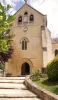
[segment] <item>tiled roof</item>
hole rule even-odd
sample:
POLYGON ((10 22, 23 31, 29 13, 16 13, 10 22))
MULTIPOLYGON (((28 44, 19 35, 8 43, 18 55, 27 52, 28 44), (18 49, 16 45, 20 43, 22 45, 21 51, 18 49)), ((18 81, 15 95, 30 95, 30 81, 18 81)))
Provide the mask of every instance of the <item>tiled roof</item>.
POLYGON ((57 44, 58 42, 58 38, 54 38, 56 39, 50 39, 52 40, 52 44, 57 44))

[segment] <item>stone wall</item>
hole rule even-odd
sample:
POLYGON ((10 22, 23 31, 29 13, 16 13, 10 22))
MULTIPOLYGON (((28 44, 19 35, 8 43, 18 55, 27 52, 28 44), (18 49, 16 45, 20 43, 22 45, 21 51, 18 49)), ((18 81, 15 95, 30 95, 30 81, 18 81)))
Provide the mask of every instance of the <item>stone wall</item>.
POLYGON ((58 95, 55 94, 50 92, 49 91, 38 86, 29 79, 29 78, 28 76, 25 80, 25 84, 29 90, 33 92, 39 96, 37 97, 39 97, 43 100, 58 100, 58 95))

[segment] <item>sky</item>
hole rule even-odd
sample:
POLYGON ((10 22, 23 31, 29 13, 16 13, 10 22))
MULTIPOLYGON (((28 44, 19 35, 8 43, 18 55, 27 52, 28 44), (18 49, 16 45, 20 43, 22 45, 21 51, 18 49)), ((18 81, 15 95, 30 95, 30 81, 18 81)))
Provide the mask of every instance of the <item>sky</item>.
MULTIPOLYGON (((58 37, 58 0, 27 0, 29 5, 30 5, 36 9, 37 10, 41 12, 42 13, 47 15, 48 27, 47 25, 48 28, 51 32, 51 37, 53 38, 58 37)), ((14 14, 19 8, 20 10, 20 7, 24 5, 25 1, 24 3, 24 0, 0 0, 0 2, 8 4, 10 4, 12 7, 12 9, 8 12, 14 14), (6 2, 4 2, 4 1, 5 1, 6 2)))

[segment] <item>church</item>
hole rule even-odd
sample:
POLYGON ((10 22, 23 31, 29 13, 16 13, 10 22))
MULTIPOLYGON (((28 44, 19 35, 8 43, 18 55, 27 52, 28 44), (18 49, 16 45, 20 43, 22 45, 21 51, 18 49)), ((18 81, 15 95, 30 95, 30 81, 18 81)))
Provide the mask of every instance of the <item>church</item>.
POLYGON ((27 4, 27 0, 25 0, 25 4, 16 12, 14 16, 15 16, 15 21, 14 19, 13 25, 11 29, 10 34, 14 33, 15 35, 13 39, 13 45, 14 51, 12 55, 12 59, 9 59, 7 66, 7 73, 11 75, 12 76, 28 75, 31 74, 34 69, 38 69, 41 70, 45 68, 46 68, 47 63, 53 59, 52 47, 51 38, 51 34, 47 27, 47 17, 48 16, 44 15, 29 5, 27 4))

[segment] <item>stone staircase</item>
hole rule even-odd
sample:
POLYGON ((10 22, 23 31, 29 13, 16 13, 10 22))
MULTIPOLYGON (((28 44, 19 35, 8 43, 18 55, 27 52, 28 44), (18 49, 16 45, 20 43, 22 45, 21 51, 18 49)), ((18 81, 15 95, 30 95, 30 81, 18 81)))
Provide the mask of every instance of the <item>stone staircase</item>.
POLYGON ((40 100, 40 99, 36 97, 38 96, 28 90, 23 83, 24 83, 25 77, 0 77, 0 100, 40 100))

